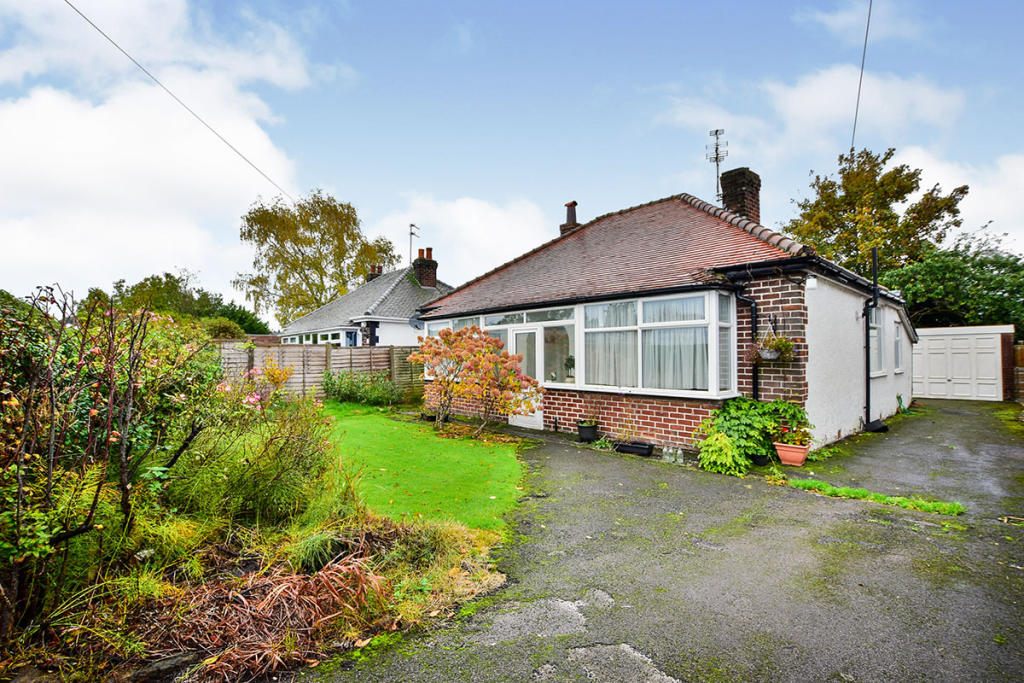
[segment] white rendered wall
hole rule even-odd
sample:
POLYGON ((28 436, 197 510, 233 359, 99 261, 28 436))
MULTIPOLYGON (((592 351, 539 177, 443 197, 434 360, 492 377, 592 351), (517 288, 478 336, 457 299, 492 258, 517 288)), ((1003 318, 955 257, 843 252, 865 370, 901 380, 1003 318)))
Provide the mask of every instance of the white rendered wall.
MULTIPOLYGON (((808 350, 807 376, 808 386, 807 409, 816 444, 829 443, 857 432, 863 428, 864 400, 864 335, 863 306, 866 295, 823 277, 808 278, 805 292, 808 320, 806 330, 808 350)), ((871 419, 885 419, 898 410, 897 395, 901 395, 905 406, 911 401, 911 364, 912 352, 908 329, 901 325, 902 372, 894 368, 894 329, 899 321, 898 309, 885 299, 880 299, 883 361, 881 371, 873 374, 871 381, 871 419)))
POLYGON ((379 339, 378 345, 407 346, 413 346, 418 345, 417 337, 425 334, 425 330, 419 330, 413 327, 408 322, 381 322, 377 330, 377 335, 379 339))

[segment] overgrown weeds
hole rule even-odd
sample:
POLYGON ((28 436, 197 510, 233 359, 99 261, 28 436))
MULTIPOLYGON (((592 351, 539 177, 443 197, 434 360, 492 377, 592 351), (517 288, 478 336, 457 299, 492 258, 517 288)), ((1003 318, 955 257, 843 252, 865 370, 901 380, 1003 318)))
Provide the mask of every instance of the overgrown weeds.
POLYGON ((789 485, 795 488, 812 491, 824 495, 832 497, 866 500, 878 503, 936 514, 955 516, 962 514, 966 509, 964 505, 958 502, 949 502, 928 500, 918 497, 912 497, 892 496, 860 488, 844 487, 837 487, 824 481, 812 479, 789 479, 789 485))

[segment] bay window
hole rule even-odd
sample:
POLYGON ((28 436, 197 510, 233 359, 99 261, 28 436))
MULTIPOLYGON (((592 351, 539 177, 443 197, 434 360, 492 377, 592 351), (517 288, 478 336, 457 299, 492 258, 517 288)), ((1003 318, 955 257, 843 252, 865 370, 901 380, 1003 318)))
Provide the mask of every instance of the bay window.
MULTIPOLYGON (((490 315, 472 319, 475 323, 482 320, 486 333, 505 342, 508 352, 524 354, 524 370, 548 386, 673 396, 716 397, 736 394, 737 335, 735 297, 729 292, 707 291, 664 296, 630 299, 490 315)), ((450 320, 453 330, 469 324, 469 317, 450 320)), ((450 323, 437 321, 426 324, 430 334, 450 323)))

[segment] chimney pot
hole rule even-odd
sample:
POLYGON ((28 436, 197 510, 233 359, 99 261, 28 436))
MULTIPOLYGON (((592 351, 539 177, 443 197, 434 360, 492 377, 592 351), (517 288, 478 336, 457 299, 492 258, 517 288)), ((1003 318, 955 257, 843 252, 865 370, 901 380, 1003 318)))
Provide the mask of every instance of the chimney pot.
POLYGON ((419 249, 419 257, 413 261, 414 276, 422 287, 436 287, 437 283, 436 274, 438 264, 432 257, 432 246, 425 249, 419 249))
POLYGON ((573 230, 579 226, 576 216, 576 210, 577 202, 574 200, 565 204, 566 210, 566 222, 560 226, 560 233, 563 235, 573 230))
POLYGON ((724 172, 721 176, 722 203, 724 208, 744 216, 755 222, 760 224, 760 203, 759 196, 761 181, 759 175, 746 167, 741 167, 724 172))
POLYGON ((424 250, 423 248, 419 248, 418 251, 418 258, 422 259, 423 257, 424 259, 424 250))

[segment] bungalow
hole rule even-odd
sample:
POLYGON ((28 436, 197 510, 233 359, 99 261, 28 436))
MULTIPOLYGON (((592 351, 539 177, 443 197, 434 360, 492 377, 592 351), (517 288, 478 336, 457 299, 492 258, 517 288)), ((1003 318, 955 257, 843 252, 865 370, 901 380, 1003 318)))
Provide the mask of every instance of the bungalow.
POLYGON ((453 287, 437 280, 437 262, 433 259, 432 248, 419 249, 418 258, 408 267, 385 274, 378 265, 367 275, 365 284, 288 324, 280 335, 283 344, 330 344, 342 346, 415 345, 424 325, 417 317, 417 309, 425 303, 451 292, 453 287))
POLYGON ((558 237, 434 300, 420 310, 429 334, 476 325, 504 341, 511 352, 523 355, 523 370, 546 388, 542 404, 535 414, 511 418, 518 425, 573 432, 576 421, 594 415, 603 434, 633 436, 664 446, 690 446, 696 426, 724 401, 735 396, 794 400, 807 408, 818 444, 834 441, 896 412, 899 400, 909 401, 911 394, 911 345, 917 338, 899 294, 882 288, 876 294, 871 282, 815 254, 813 250, 759 224, 759 176, 745 167, 722 174, 723 209, 685 193, 604 215, 582 225, 576 221, 575 202, 570 202, 558 237), (791 360, 753 362, 757 343, 767 335, 784 336, 794 343, 791 360))

